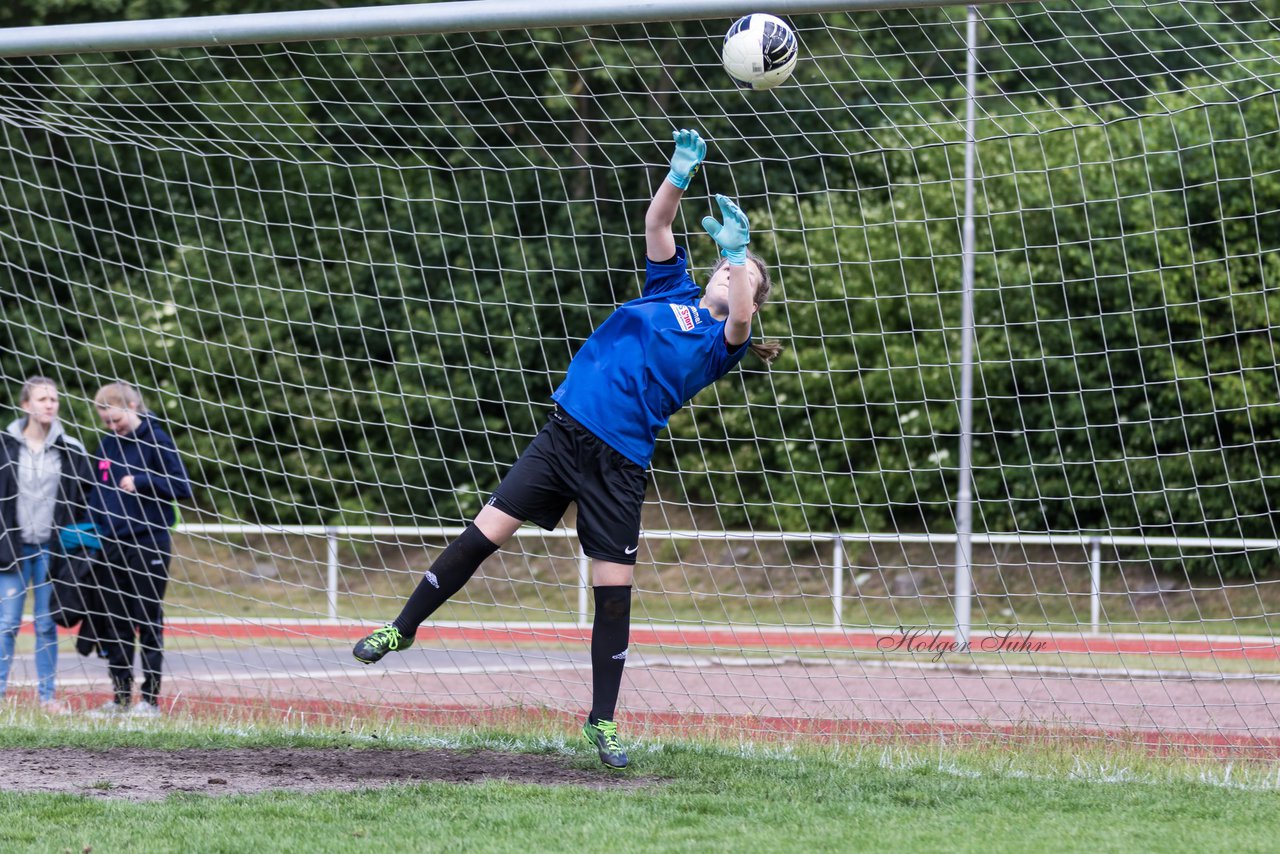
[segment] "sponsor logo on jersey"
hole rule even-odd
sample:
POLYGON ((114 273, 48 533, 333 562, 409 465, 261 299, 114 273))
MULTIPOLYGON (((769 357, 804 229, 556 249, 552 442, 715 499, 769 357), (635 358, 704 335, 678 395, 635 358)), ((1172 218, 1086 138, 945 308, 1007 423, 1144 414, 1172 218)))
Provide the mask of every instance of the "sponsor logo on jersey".
POLYGON ((627 657, 627 651, 625 649, 621 652, 610 657, 614 660, 625 660, 627 657))
POLYGON ((438 589, 440 585, 437 577, 432 571, 428 570, 425 573, 425 577, 428 582, 434 587, 438 589))
POLYGON ((698 316, 689 306, 680 304, 669 304, 675 315, 678 323, 683 331, 689 331, 694 329, 698 322, 698 316))

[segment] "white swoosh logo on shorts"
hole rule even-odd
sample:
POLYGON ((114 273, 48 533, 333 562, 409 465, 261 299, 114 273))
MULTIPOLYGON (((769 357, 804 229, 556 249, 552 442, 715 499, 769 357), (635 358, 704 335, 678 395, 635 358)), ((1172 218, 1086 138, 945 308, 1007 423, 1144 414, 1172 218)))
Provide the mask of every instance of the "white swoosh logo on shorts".
POLYGON ((628 555, 635 554, 638 550, 638 546, 634 546, 624 549, 624 554, 628 555))

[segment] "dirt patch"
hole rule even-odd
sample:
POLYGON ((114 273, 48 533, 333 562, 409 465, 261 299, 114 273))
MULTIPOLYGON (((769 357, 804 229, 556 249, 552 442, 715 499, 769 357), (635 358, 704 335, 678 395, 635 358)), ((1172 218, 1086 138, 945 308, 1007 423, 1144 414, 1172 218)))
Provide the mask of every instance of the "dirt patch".
POLYGON ((571 785, 599 789, 632 788, 649 784, 651 780, 619 775, 615 772, 574 769, 557 757, 488 751, 258 748, 252 749, 195 749, 169 750, 128 748, 99 751, 76 748, 0 749, 0 790, 17 792, 70 793, 102 798, 140 801, 161 799, 178 792, 218 795, 247 794, 272 790, 307 792, 357 789, 428 782, 472 783, 498 781, 544 785, 571 785))

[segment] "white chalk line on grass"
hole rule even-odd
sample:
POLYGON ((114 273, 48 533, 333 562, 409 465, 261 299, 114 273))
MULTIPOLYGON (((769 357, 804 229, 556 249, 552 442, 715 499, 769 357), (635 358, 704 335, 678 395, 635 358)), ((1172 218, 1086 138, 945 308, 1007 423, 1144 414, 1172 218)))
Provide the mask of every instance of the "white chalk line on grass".
MULTIPOLYGON (((1130 670, 1118 668, 1096 669, 1030 665, 966 664, 905 661, 899 662, 858 661, 863 670, 931 672, 978 676, 1050 676, 1083 679, 1202 682, 1280 682, 1280 674, 1218 673, 1201 673, 1182 671, 1130 670)), ((589 669, 589 662, 523 662, 491 661, 474 665, 419 668, 365 668, 354 665, 335 668, 284 670, 245 670, 199 675, 170 673, 169 679, 189 679, 199 682, 360 679, 379 679, 400 676, 442 676, 514 673, 555 672, 589 669)), ((741 668, 776 668, 784 665, 829 666, 828 662, 793 657, 762 659, 758 658, 696 657, 668 656, 649 660, 636 656, 628 660, 628 669, 703 669, 708 667, 741 668)), ((101 678, 59 677, 58 684, 68 686, 89 686, 101 683, 101 678)), ((11 684, 24 687, 36 687, 36 679, 14 679, 11 684)))
MULTIPOLYGON (((540 661, 525 663, 493 662, 470 665, 421 668, 384 668, 370 669, 357 665, 332 668, 288 670, 257 670, 229 671, 196 675, 191 673, 166 673, 168 680, 220 683, 242 681, 361 679, 380 679, 401 676, 445 676, 491 674, 503 672, 514 673, 555 672, 590 669, 590 662, 558 662, 540 661)), ((57 685, 68 687, 85 687, 101 685, 104 677, 60 677, 57 685)), ((691 661, 668 660, 661 663, 668 666, 685 668, 710 665, 710 660, 691 661)), ((36 687, 36 680, 19 679, 10 681, 13 686, 36 687)), ((630 668, 648 668, 656 665, 641 660, 628 663, 630 668)))
MULTIPOLYGON (((345 668, 322 669, 318 670, 253 671, 213 673, 196 675, 190 673, 167 674, 167 680, 176 681, 211 682, 215 683, 230 682, 283 680, 362 679, 417 675, 470 675, 496 672, 497 668, 477 665, 469 667, 441 668, 418 670, 393 670, 361 671, 345 668)), ((582 669, 574 664, 542 664, 535 666, 509 666, 501 669, 510 672, 556 671, 582 669)), ((58 685, 83 687, 103 684, 103 678, 72 678, 58 678, 58 685)), ((23 680, 12 684, 36 686, 36 680, 23 680)))

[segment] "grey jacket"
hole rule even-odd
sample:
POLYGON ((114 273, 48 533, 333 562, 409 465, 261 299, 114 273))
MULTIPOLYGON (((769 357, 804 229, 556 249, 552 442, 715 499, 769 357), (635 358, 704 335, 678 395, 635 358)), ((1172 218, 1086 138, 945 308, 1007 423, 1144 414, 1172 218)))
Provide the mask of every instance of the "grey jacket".
POLYGON ((42 544, 51 541, 54 531, 54 512, 62 470, 62 460, 57 440, 65 435, 59 421, 54 421, 41 450, 32 451, 23 434, 27 418, 19 418, 8 425, 7 432, 19 442, 18 470, 17 523, 21 542, 25 544, 42 544))
MULTIPOLYGON (((93 475, 89 455, 82 444, 61 432, 51 432, 43 453, 56 452, 60 469, 51 501, 46 501, 46 511, 51 512, 50 534, 44 539, 53 543, 57 552, 57 530, 85 519, 87 514, 86 493, 93 486, 93 475)), ((25 421, 19 418, 15 432, 14 425, 0 433, 0 572, 14 568, 20 553, 20 545, 27 539, 19 522, 19 499, 24 491, 21 485, 22 456, 30 451, 21 435, 21 428, 25 421)), ((35 510, 29 507, 24 514, 35 510)))

